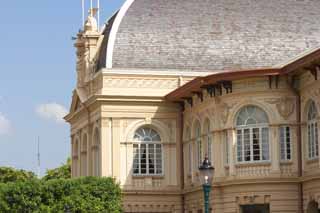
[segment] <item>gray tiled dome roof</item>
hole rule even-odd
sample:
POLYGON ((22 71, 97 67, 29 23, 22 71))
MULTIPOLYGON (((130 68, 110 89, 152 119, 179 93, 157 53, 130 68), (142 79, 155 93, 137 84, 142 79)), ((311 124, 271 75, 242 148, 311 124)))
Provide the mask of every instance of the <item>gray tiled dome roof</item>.
MULTIPOLYGON (((112 27, 116 34, 113 44, 113 48, 107 44, 112 54, 104 54, 104 61, 106 56, 114 68, 177 69, 203 71, 246 69, 273 67, 286 62, 309 50, 320 47, 320 0, 134 0, 125 12, 122 19, 119 15, 123 9, 119 11, 112 27), (114 25, 118 18, 119 24, 118 31, 114 25)), ((106 34, 106 40, 110 33, 110 29, 106 34)))

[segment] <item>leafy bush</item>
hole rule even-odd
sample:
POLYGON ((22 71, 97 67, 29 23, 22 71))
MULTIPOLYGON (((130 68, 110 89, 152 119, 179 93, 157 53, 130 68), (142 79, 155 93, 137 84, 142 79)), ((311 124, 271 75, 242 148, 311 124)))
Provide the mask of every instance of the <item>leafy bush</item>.
POLYGON ((44 180, 34 180, 14 183, 0 184, 0 212, 10 213, 21 212, 33 212, 37 213, 44 212, 73 212, 78 213, 85 212, 96 213, 101 212, 114 213, 121 212, 121 191, 119 187, 112 178, 86 177, 73 179, 58 179, 46 181, 44 180))
POLYGON ((54 169, 48 170, 47 169, 46 175, 41 179, 45 180, 60 179, 67 179, 71 178, 71 160, 72 159, 68 158, 66 163, 59 167, 54 169))
POLYGON ((23 170, 17 170, 13 168, 7 167, 0 167, 0 183, 4 183, 20 181, 25 181, 29 180, 36 179, 35 173, 27 171, 23 170))

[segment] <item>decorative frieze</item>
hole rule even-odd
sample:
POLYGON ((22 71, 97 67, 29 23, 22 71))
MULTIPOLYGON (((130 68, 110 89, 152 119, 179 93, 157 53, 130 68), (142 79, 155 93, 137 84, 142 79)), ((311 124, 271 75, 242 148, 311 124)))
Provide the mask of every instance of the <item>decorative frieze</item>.
POLYGON ((262 165, 255 165, 248 164, 244 165, 237 165, 236 168, 236 175, 239 177, 265 177, 269 176, 271 171, 271 168, 270 164, 262 165))
POLYGON ((268 103, 273 104, 275 105, 279 114, 286 120, 291 116, 294 111, 296 103, 295 105, 295 101, 296 101, 295 97, 283 97, 279 98, 267 98, 263 100, 268 103))
POLYGON ((114 78, 105 78, 104 81, 104 88, 136 88, 141 89, 145 88, 160 89, 174 89, 178 87, 179 83, 179 79, 165 79, 145 78, 137 78, 139 77, 133 78, 118 78, 112 77, 114 78))

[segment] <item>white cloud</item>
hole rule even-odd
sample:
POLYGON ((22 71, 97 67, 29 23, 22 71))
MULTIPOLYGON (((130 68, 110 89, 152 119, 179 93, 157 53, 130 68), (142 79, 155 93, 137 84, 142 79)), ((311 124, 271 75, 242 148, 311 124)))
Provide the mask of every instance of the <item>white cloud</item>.
POLYGON ((12 129, 11 123, 0 111, 0 135, 5 135, 10 133, 12 129))
POLYGON ((42 104, 36 107, 36 113, 42 118, 55 121, 55 122, 60 123, 64 122, 63 118, 68 112, 66 108, 62 105, 55 103, 45 103, 47 104, 42 104))

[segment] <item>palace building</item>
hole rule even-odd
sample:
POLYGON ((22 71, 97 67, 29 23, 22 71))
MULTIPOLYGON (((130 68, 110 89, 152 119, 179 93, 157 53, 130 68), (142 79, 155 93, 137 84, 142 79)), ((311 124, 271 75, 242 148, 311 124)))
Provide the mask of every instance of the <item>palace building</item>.
POLYGON ((75 44, 77 59, 77 84, 74 90, 70 112, 65 118, 71 126, 72 166, 72 176, 112 176, 118 181, 123 191, 123 208, 125 213, 203 213, 204 198, 198 168, 207 154, 214 168, 210 198, 210 210, 215 213, 320 213, 320 160, 319 156, 320 124, 320 0, 135 0, 127 0, 119 10, 107 20, 103 29, 99 30, 93 9, 77 37, 75 44))

